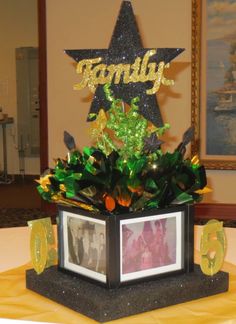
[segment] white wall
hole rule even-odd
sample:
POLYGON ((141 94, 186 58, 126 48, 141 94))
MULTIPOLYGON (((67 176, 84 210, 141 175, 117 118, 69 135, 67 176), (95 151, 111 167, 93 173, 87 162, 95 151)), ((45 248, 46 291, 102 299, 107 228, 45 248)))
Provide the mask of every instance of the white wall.
MULTIPOLYGON (((48 0, 47 5, 47 31, 48 43, 47 47, 48 57, 48 87, 49 153, 50 165, 53 166, 53 158, 66 156, 66 149, 63 144, 63 131, 66 130, 73 134, 80 148, 89 143, 88 126, 85 120, 90 106, 91 99, 90 92, 86 89, 79 91, 73 91, 73 86, 78 80, 73 61, 63 53, 63 49, 72 49, 107 48, 111 37, 120 5, 122 0, 71 0, 67 1, 61 0, 48 0)), ((191 125, 191 0, 131 0, 140 28, 143 42, 146 47, 182 47, 186 49, 184 53, 175 59, 171 65, 169 76, 175 79, 175 85, 170 88, 162 88, 158 96, 164 121, 171 123, 171 128, 166 139, 168 150, 172 150, 180 142, 183 132, 191 125)), ((207 171, 210 186, 213 188, 213 193, 206 195, 204 201, 211 202, 235 203, 235 193, 236 171, 207 171)))
MULTIPOLYGON (((0 106, 2 106, 5 113, 14 118, 15 122, 14 125, 7 126, 7 138, 8 172, 11 174, 19 174, 19 168, 18 153, 16 148, 17 142, 17 132, 16 128, 17 112, 16 81, 15 48, 27 46, 38 46, 37 8, 37 0, 2 0, 0 3, 0 65, 0 106)), ((35 174, 39 173, 39 158, 25 158, 25 174, 35 174)), ((0 129, 0 171, 3 167, 2 152, 2 134, 0 129)))

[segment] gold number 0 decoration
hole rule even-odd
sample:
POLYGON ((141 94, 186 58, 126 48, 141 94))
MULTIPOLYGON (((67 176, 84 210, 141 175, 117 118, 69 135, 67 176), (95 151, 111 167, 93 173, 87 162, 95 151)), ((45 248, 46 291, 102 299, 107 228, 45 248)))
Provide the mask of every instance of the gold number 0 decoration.
POLYGON ((41 219, 29 221, 28 224, 31 230, 30 245, 30 250, 32 263, 33 267, 38 274, 42 273, 46 267, 56 264, 57 258, 57 253, 53 245, 55 244, 55 239, 51 219, 49 217, 41 219))
POLYGON ((223 227, 223 222, 216 220, 210 220, 207 224, 203 226, 203 230, 201 238, 200 247, 201 261, 200 266, 203 273, 207 275, 213 275, 217 273, 221 268, 223 264, 226 247, 226 240, 223 227))

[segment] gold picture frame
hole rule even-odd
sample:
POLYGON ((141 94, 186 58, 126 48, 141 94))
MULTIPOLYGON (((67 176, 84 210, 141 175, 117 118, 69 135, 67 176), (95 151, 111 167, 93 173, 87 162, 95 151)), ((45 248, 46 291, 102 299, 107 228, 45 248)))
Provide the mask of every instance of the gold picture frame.
MULTIPOLYGON (((227 83, 225 76, 230 70, 232 61, 232 55, 230 51, 229 56, 229 62, 227 62, 226 56, 224 48, 224 58, 226 66, 221 86, 219 85, 212 89, 209 85, 216 84, 217 78, 212 77, 214 71, 219 71, 223 76, 223 71, 220 71, 221 66, 215 66, 216 62, 211 61, 211 57, 215 59, 219 52, 214 52, 215 55, 210 57, 211 51, 218 46, 220 51, 223 42, 232 50, 232 42, 228 39, 230 35, 217 38, 217 35, 209 34, 212 38, 208 37, 208 33, 221 29, 211 29, 210 20, 213 14, 210 7, 211 2, 207 0, 192 0, 192 83, 191 87, 192 91, 191 114, 191 122, 195 129, 195 135, 191 147, 191 152, 192 156, 197 155, 204 166, 208 169, 236 170, 236 76, 234 82, 232 81, 227 83), (235 107, 230 104, 223 104, 230 96, 234 85, 235 91, 235 107)), ((218 4, 229 4, 228 0, 217 0, 218 4)), ((224 12, 220 12, 220 19, 224 19, 224 12)), ((225 36, 228 31, 224 26, 225 30, 225 36)), ((232 92, 232 102, 234 98, 234 94, 232 92)), ((236 59, 236 53, 232 52, 236 59)), ((217 21, 215 18, 214 22, 216 25, 217 21)), ((236 36, 235 38, 235 47, 236 45, 236 36)), ((224 63, 221 64, 223 69, 224 63)))

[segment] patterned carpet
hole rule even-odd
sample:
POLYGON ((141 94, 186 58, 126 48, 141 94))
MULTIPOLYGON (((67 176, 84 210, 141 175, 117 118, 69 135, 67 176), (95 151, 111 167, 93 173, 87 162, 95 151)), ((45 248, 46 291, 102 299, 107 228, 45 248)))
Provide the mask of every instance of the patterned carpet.
POLYGON ((51 217, 52 223, 55 224, 56 220, 56 214, 54 213, 47 213, 43 212, 39 209, 35 208, 33 209, 19 208, 10 208, 6 209, 2 208, 1 210, 0 208, 0 228, 14 227, 27 226, 27 221, 41 218, 50 217, 51 217))
MULTIPOLYGON (((231 227, 235 228, 236 226, 236 220, 222 220, 223 222, 223 226, 226 227, 231 227)), ((195 224, 198 225, 202 225, 206 224, 208 220, 202 219, 198 220, 195 220, 195 224)), ((221 221, 220 219, 219 221, 221 221)))
POLYGON ((15 181, 14 183, 8 185, 4 184, 0 184, 0 208, 8 209, 9 208, 25 208, 29 209, 40 208, 41 206, 41 199, 39 194, 37 191, 36 187, 37 187, 35 182, 34 181, 30 181, 18 182, 15 181))
POLYGON ((36 189, 37 185, 34 180, 38 176, 30 176, 23 179, 19 177, 14 179, 13 183, 8 185, 4 184, 0 184, 0 228, 13 227, 23 226, 27 226, 27 221, 46 217, 50 216, 55 223, 56 212, 46 213, 41 211, 41 199, 39 194, 36 189))

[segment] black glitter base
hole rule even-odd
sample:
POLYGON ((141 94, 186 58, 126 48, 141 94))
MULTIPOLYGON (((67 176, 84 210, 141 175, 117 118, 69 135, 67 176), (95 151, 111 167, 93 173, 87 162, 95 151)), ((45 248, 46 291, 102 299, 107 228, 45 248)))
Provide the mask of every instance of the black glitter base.
POLYGON ((135 314, 160 308, 224 292, 228 291, 228 273, 220 272, 211 277, 203 274, 196 264, 194 272, 142 283, 110 290, 106 289, 81 279, 64 273, 57 270, 57 267, 52 267, 44 271, 41 275, 37 275, 33 270, 28 270, 26 274, 26 284, 27 288, 63 305, 94 319, 100 322, 104 322, 135 314))

